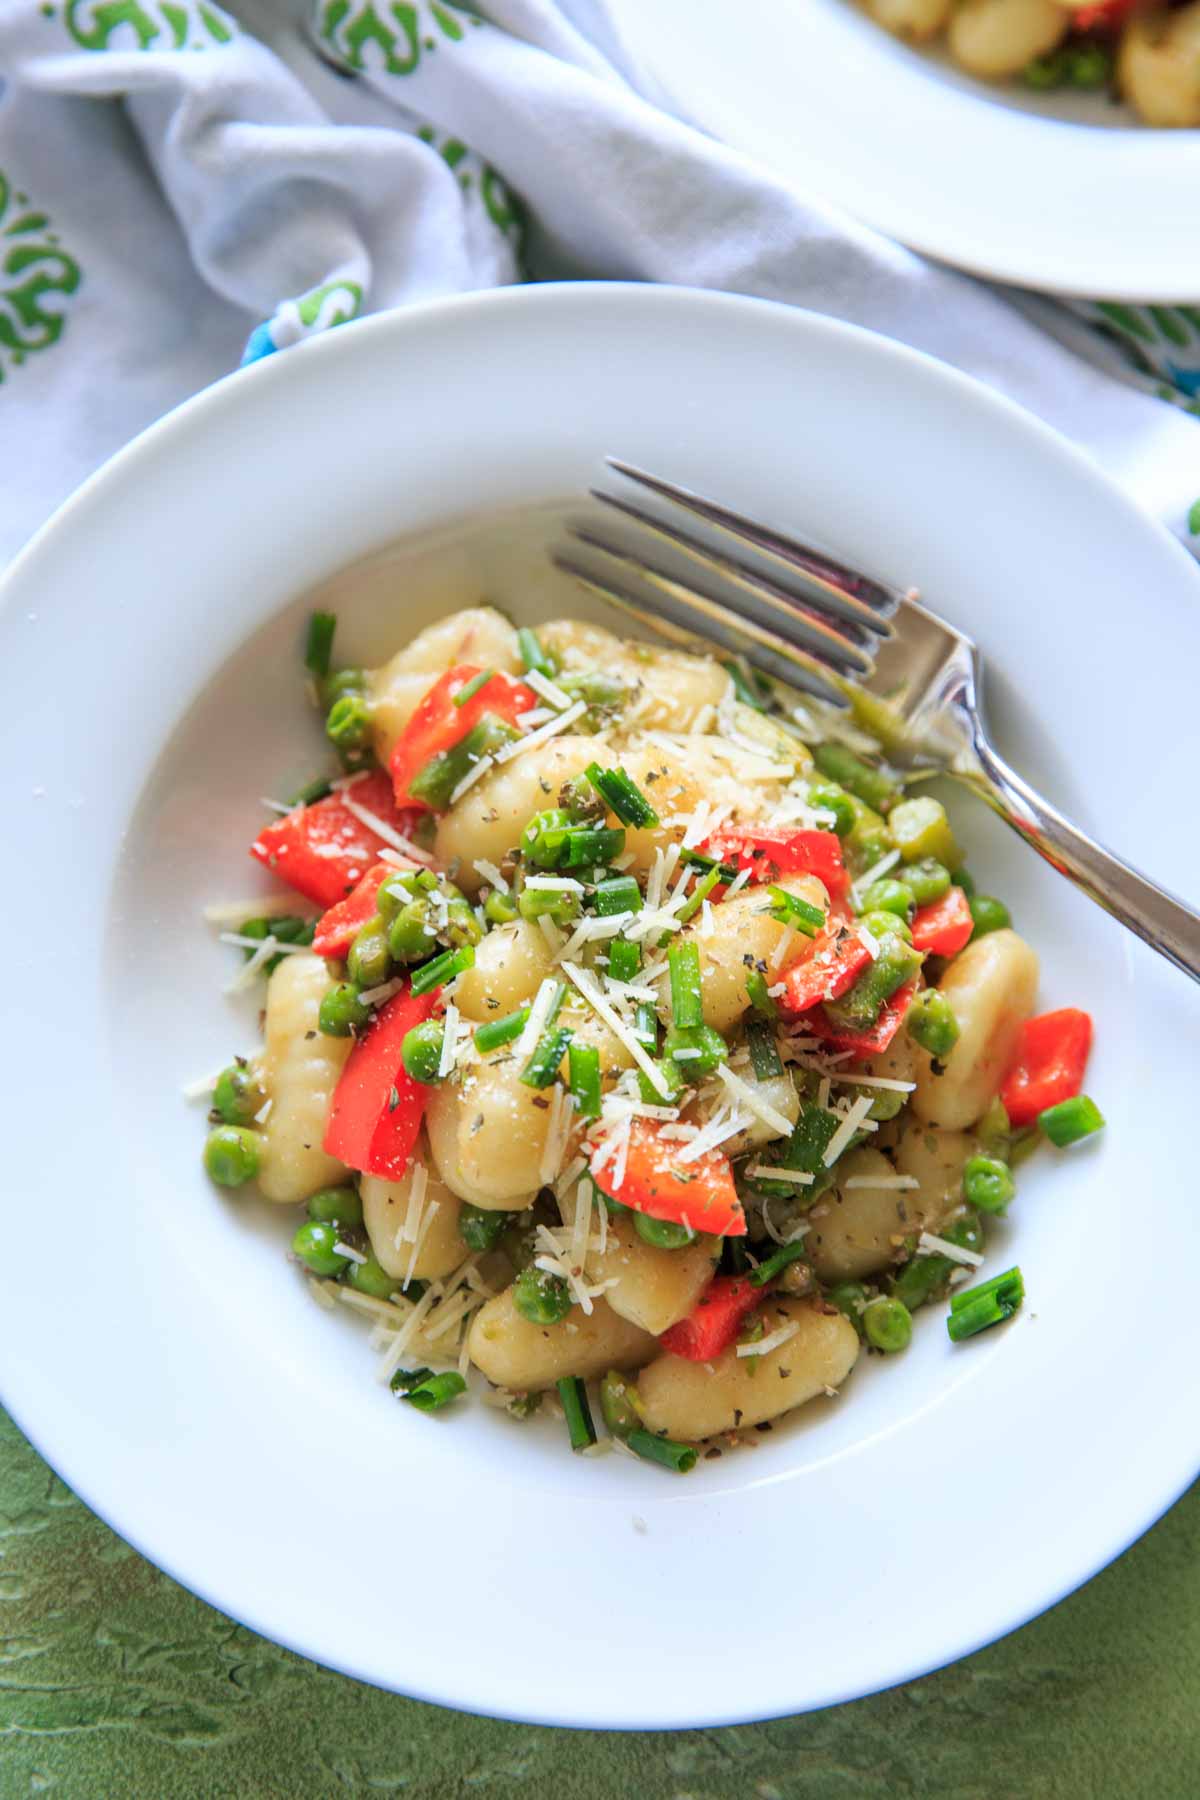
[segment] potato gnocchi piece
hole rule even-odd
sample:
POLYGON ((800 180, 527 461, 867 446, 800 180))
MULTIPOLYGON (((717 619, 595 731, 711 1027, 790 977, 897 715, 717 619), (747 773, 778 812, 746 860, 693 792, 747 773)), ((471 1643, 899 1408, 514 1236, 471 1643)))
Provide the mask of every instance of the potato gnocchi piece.
POLYGON ((313 954, 296 954, 284 957, 268 982, 263 1052, 259 1064, 260 1080, 272 1105, 261 1132, 259 1190, 266 1199, 282 1204, 302 1201, 325 1186, 338 1185, 344 1177, 344 1167, 322 1149, 330 1100, 352 1045, 351 1040, 326 1036, 317 1030, 321 1000, 331 983, 326 962, 313 954))
POLYGON ((489 771, 438 820, 434 852, 441 865, 458 865, 455 878, 464 891, 474 897, 483 882, 474 865, 478 858, 499 864, 507 853, 518 846, 523 829, 533 814, 556 805, 563 783, 580 774, 597 755, 597 738, 564 733, 489 771))
POLYGON ((919 1233, 926 1225, 923 1191, 895 1187, 896 1170, 886 1156, 873 1147, 863 1147, 847 1155, 838 1165, 838 1183, 818 1201, 809 1216, 810 1229, 805 1241, 807 1259, 821 1281, 831 1283, 868 1276, 903 1258, 902 1241, 919 1233))
MULTIPOLYGON (((757 1096, 794 1124, 799 1116, 800 1098, 791 1074, 785 1074, 753 1083, 757 1096)), ((726 1141, 721 1147, 727 1156, 734 1158, 756 1146, 778 1138, 778 1134, 773 1127, 756 1117, 745 1129, 726 1141)))
POLYGON ((755 1359, 739 1358, 733 1345, 707 1365, 667 1354, 659 1357, 639 1376, 637 1386, 646 1428, 689 1443, 776 1418, 825 1391, 838 1389, 856 1362, 860 1346, 857 1331, 839 1312, 825 1309, 820 1302, 787 1298, 770 1298, 762 1309, 766 1337, 793 1323, 798 1329, 785 1343, 755 1359))
POLYGON ((552 972, 553 955, 546 937, 535 922, 520 918, 508 924, 490 929, 476 948, 474 966, 463 972, 459 978, 454 997, 462 1017, 477 1022, 500 1019, 532 1000, 542 980, 552 972))
POLYGON ((460 1197, 484 1208, 510 1210, 529 1203, 541 1184, 540 1170, 551 1116, 550 1094, 525 1086, 519 1079, 525 1058, 515 1056, 510 1045, 468 1068, 460 1081, 446 1081, 431 1090, 426 1113, 426 1126, 432 1157, 442 1180, 460 1197))
POLYGON ((719 1240, 702 1235, 693 1243, 679 1249, 662 1249, 645 1243, 637 1234, 630 1218, 609 1220, 605 1253, 590 1252, 587 1261, 588 1279, 593 1282, 614 1281, 604 1297, 613 1311, 656 1337, 690 1313, 712 1278, 719 1255, 719 1240))
MULTIPOLYGON (((700 952, 704 1023, 723 1033, 731 1031, 749 1005, 745 982, 749 967, 761 961, 767 963, 769 984, 781 979, 788 969, 812 954, 812 941, 771 917, 771 900, 761 886, 749 887, 711 909, 711 929, 706 932, 703 921, 698 919, 678 933, 673 942, 695 942, 700 952)), ((825 910, 829 903, 825 887, 816 877, 797 875, 784 877, 778 885, 788 892, 825 910)), ((669 1022, 669 995, 660 1006, 660 1017, 669 1022)))
POLYGON ((486 1302, 475 1317, 468 1339, 468 1356, 491 1383, 519 1392, 536 1391, 552 1386, 559 1378, 575 1375, 587 1380, 611 1369, 636 1369, 658 1350, 655 1338, 618 1314, 601 1299, 594 1301, 591 1315, 574 1306, 565 1320, 551 1326, 538 1326, 525 1319, 516 1309, 512 1287, 486 1302))
POLYGON ((890 33, 913 42, 923 42, 935 36, 945 25, 953 9, 955 0, 867 0, 868 10, 873 18, 890 33))
POLYGON ((922 1215, 924 1229, 937 1232, 962 1205, 962 1174, 966 1161, 979 1151, 978 1141, 971 1132, 941 1129, 918 1120, 910 1120, 901 1131, 896 1152, 897 1171, 913 1177, 921 1183, 915 1197, 916 1208, 922 1215))
POLYGON ((999 80, 1019 74, 1031 61, 1054 50, 1070 30, 1070 14, 1055 0, 962 0, 951 13, 947 34, 948 46, 955 60, 968 71, 985 79, 999 80))
POLYGON ((916 1050, 916 1087, 912 1108, 917 1118, 949 1129, 964 1130, 979 1120, 994 1097, 1014 1055, 1021 1026, 1033 1011, 1038 981, 1038 959, 1028 944, 1011 929, 1002 929, 971 943, 952 961, 938 985, 959 1021, 959 1038, 945 1063, 937 1063, 924 1051, 916 1050))
POLYGON ((1149 126, 1183 128, 1200 126, 1200 0, 1174 11, 1156 11, 1135 14, 1124 27, 1115 70, 1119 89, 1149 126))
POLYGON ((678 731, 693 731, 707 708, 717 706, 730 687, 728 673, 710 658, 635 641, 626 641, 603 629, 579 620, 556 620, 538 629, 544 647, 560 658, 565 673, 597 669, 626 681, 630 691, 625 721, 639 729, 650 728, 678 731))
POLYGON ((381 667, 369 672, 368 695, 371 705, 373 746, 378 759, 385 768, 395 744, 419 703, 439 675, 457 663, 469 662, 510 673, 518 673, 522 666, 517 649, 516 631, 501 614, 490 607, 465 609, 430 625, 381 667))
POLYGON ((365 1226, 375 1257, 386 1272, 393 1277, 435 1280, 450 1273, 471 1254, 459 1233, 458 1223, 462 1202, 434 1173, 427 1173, 424 1204, 417 1228, 419 1248, 414 1259, 412 1241, 399 1237, 406 1223, 412 1186, 418 1163, 415 1158, 401 1180, 394 1182, 364 1174, 360 1188, 365 1226))

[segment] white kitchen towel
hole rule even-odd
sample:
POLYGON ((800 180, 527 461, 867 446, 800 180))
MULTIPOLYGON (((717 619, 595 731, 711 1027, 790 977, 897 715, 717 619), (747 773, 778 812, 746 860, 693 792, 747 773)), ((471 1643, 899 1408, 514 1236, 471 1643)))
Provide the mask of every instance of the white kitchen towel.
POLYGON ((714 287, 786 301, 872 327, 977 375, 1066 432, 1186 539, 1190 504, 1200 491, 1200 421, 1156 397, 1089 325, 1059 308, 1014 300, 890 243, 669 115, 603 0, 488 0, 485 13, 461 0, 204 0, 0 0, 0 559, 12 554, 77 482, 149 422, 235 366, 369 313, 452 292, 545 277, 613 277, 714 287))

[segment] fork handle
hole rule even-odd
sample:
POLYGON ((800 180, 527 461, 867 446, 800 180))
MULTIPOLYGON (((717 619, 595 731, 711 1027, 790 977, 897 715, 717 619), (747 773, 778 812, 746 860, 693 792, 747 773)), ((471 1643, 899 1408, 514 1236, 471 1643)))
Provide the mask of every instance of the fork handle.
POLYGON ((1152 948, 1193 979, 1200 982, 1200 914, 1158 886, 1068 821, 999 756, 978 730, 973 742, 978 768, 954 771, 969 785, 1050 864, 1080 887, 1089 897, 1152 948))

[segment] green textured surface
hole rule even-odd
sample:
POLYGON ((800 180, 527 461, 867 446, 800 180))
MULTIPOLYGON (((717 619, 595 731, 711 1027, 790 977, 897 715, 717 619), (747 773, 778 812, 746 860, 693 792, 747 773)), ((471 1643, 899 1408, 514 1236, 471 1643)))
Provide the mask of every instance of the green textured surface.
MULTIPOLYGON (((230 1622, 159 1573, 86 1511, 0 1412, 0 1795, 171 1796, 417 1795, 432 1800, 487 1796, 570 1800, 863 1800, 932 1795, 950 1800, 1181 1800, 1200 1793, 1200 1490, 1194 1489, 1146 1539, 1085 1589, 1024 1630, 946 1671, 854 1705, 767 1724, 684 1734, 577 1734, 488 1721, 398 1699, 318 1669, 230 1622)), ((798 1635, 819 1631, 819 1622, 797 1616, 798 1635)))

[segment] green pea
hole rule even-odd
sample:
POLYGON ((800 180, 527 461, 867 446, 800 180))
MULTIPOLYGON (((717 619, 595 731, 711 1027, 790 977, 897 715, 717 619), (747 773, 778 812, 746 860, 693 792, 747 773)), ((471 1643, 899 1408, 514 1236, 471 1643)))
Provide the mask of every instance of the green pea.
POLYGON ((898 789, 891 778, 842 745, 833 742, 815 746, 813 753, 815 763, 820 772, 860 799, 864 804, 880 813, 886 813, 898 796, 898 789))
POLYGON ((860 1281, 847 1280, 834 1285, 826 1291, 826 1297, 855 1328, 861 1338, 864 1330, 862 1320, 867 1298, 867 1289, 860 1281))
POLYGON ((1068 71, 1065 53, 1061 48, 1032 60, 1026 64, 1021 74, 1021 78, 1025 85, 1034 90, 1045 91, 1061 87, 1068 78, 1068 71))
POLYGON ((338 1276, 352 1261, 333 1249, 339 1238, 338 1228, 333 1222, 310 1220, 299 1227, 292 1240, 292 1251, 311 1272, 322 1277, 338 1276))
POLYGON ((376 908, 385 923, 390 923, 397 913, 419 896, 422 892, 432 890, 436 885, 436 877, 428 870, 398 872, 390 877, 381 885, 376 896, 376 908))
POLYGON ((591 785, 586 776, 580 775, 563 782, 558 798, 558 808, 567 813, 575 824, 592 825, 603 825, 607 812, 606 804, 591 785))
POLYGON ((530 864, 536 868, 551 869, 557 867, 566 853, 566 834, 574 823, 569 813, 560 807, 535 813, 527 823, 520 838, 520 850, 530 864))
POLYGON ((515 920, 519 915, 516 899, 512 894, 503 894, 496 890, 492 890, 484 901, 485 918, 492 924, 503 924, 515 920))
POLYGON ((431 1086, 440 1079, 438 1071, 444 1043, 444 1028, 441 1021, 429 1019, 412 1027, 406 1034, 401 1044, 401 1058, 405 1071, 414 1081, 431 1086))
POLYGON ((968 1159, 963 1169, 962 1188, 964 1198, 971 1205, 991 1214, 1003 1214, 1015 1195, 1016 1186, 1008 1163, 998 1158, 977 1155, 968 1159))
POLYGON ((954 883, 961 888, 969 900, 974 897, 977 891, 977 885, 974 879, 965 867, 959 867, 955 872, 953 878, 954 883))
POLYGON ((551 1326, 563 1320, 571 1309, 572 1302, 567 1283, 559 1276, 529 1266, 521 1270, 514 1284, 514 1302, 516 1309, 527 1321, 540 1326, 551 1326))
POLYGON ((666 1066, 674 1065, 686 1084, 695 1084, 714 1071, 728 1056, 727 1044, 721 1034, 709 1026, 702 1025, 693 1027, 672 1027, 666 1034, 663 1049, 663 1059, 666 1066))
POLYGON ((902 865, 898 879, 911 890, 916 906, 921 907, 931 904, 944 897, 948 892, 951 885, 951 877, 948 869, 933 857, 920 859, 907 865, 902 865))
POLYGON ((990 895, 976 894, 971 897, 968 903, 974 923, 973 940, 1011 925, 1011 916, 1009 910, 1002 901, 990 895))
POLYGON ((327 711, 331 709, 335 702, 345 695, 364 693, 366 686, 366 671, 355 667, 344 667, 330 673, 321 684, 321 699, 327 711))
POLYGON ((949 1001, 937 988, 926 988, 915 996, 905 1019, 906 1030, 915 1043, 939 1060, 943 1060, 950 1054, 959 1036, 959 1025, 949 1001))
POLYGON ((623 1438, 642 1425, 640 1400, 633 1382, 621 1372, 611 1369, 601 1380, 599 1390, 601 1410, 607 1428, 614 1437, 623 1438))
POLYGON ((361 1225, 363 1216, 362 1202, 356 1189, 350 1186, 323 1189, 311 1196, 305 1206, 311 1221, 319 1223, 337 1225, 348 1230, 361 1225))
POLYGON ((869 913, 886 912, 897 916, 906 923, 910 923, 916 908, 916 900, 911 888, 901 881, 890 878, 881 878, 870 885, 864 896, 864 908, 869 913))
POLYGON ((807 798, 811 807, 834 814, 834 832, 840 838, 847 837, 855 829, 856 813, 851 800, 842 787, 832 782, 809 782, 807 798))
POLYGON ((357 987, 345 981, 329 989, 321 999, 318 1018, 319 1029, 324 1034, 339 1037, 351 1036, 355 1029, 365 1026, 370 1017, 369 1009, 362 1003, 357 987))
POLYGON ((475 1252, 491 1251, 514 1217, 510 1212, 482 1208, 465 1201, 460 1208, 458 1223, 459 1234, 469 1249, 475 1252))
POLYGON ((431 921, 431 912, 427 899, 423 896, 408 903, 394 916, 388 928, 387 943, 390 954, 397 961, 406 963, 426 959, 435 948, 436 934, 431 921))
POLYGON ((1066 79, 1069 85, 1083 89, 1096 89, 1105 86, 1112 77, 1113 70, 1112 53, 1107 45, 1092 40, 1066 47, 1066 79))
POLYGON ((361 988, 372 988, 387 981, 390 970, 391 962, 385 925, 381 916, 376 914, 361 927, 351 945, 347 960, 349 977, 361 988))
POLYGON ((259 1140, 256 1133, 243 1127, 224 1124, 210 1132, 205 1145, 203 1159, 207 1173, 220 1186, 237 1187, 254 1178, 259 1168, 259 1140))
POLYGON ((867 1341, 882 1353, 893 1354, 905 1349, 912 1339, 912 1315, 902 1301, 895 1298, 881 1296, 869 1302, 862 1315, 863 1327, 867 1341))
POLYGON ((863 914, 860 921, 875 937, 882 940, 890 936, 898 937, 906 944, 912 944, 912 932, 907 919, 894 910, 877 910, 868 908, 863 914))
POLYGON ((232 1125, 248 1125, 264 1104, 265 1095, 255 1074, 245 1059, 239 1059, 220 1073, 214 1088, 212 1103, 224 1123, 232 1125))
POLYGON ((670 1250, 683 1248, 695 1241, 698 1234, 683 1224, 649 1217, 643 1213, 637 1211, 634 1215, 634 1227, 637 1234, 645 1243, 654 1247, 670 1250))
POLYGON ((465 897, 459 895, 448 900, 447 919, 439 934, 442 941, 452 948, 459 948, 465 945, 476 945, 482 940, 483 930, 473 909, 465 897))
POLYGON ((351 1260, 343 1275, 346 1284, 361 1293, 380 1299, 388 1299, 399 1285, 399 1279, 388 1274, 373 1255, 369 1255, 363 1264, 351 1260))
POLYGON ((332 703, 326 718, 326 735, 339 750, 358 750, 368 742, 371 729, 371 710, 365 695, 358 692, 345 692, 332 703))

